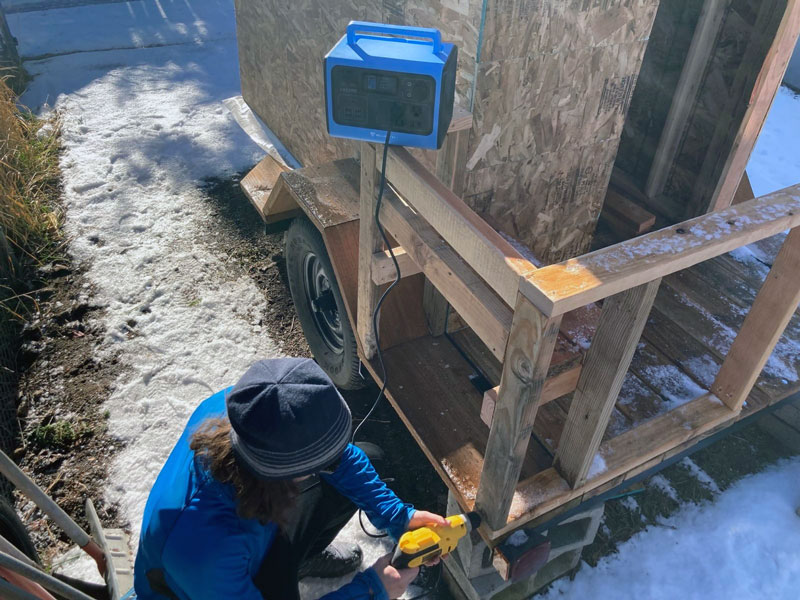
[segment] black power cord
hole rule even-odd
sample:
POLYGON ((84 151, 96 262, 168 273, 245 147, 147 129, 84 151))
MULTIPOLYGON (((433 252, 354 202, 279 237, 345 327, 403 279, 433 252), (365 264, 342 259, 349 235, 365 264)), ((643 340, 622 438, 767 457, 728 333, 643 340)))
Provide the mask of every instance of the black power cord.
POLYGON ((372 314, 372 326, 377 352, 377 356, 381 369, 383 383, 375 401, 370 409, 355 429, 352 436, 351 441, 355 441, 356 434, 373 413, 377 407, 386 390, 388 378, 380 345, 380 340, 378 328, 378 319, 381 307, 385 299, 401 279, 401 272, 390 242, 379 219, 379 215, 386 183, 386 167, 391 130, 388 130, 386 136, 383 149, 381 175, 374 216, 375 223, 385 244, 389 251, 396 273, 395 279, 392 283, 383 293, 379 299, 372 314))
MULTIPOLYGON (((378 319, 381 307, 385 299, 401 279, 401 272, 391 244, 379 219, 379 215, 386 183, 386 167, 391 130, 387 130, 386 136, 383 148, 381 174, 377 199, 375 208, 374 219, 377 228, 385 245, 388 249, 395 269, 395 279, 383 293, 379 299, 372 314, 372 328, 376 346, 376 352, 382 375, 382 384, 379 392, 372 406, 353 432, 351 442, 355 441, 356 435, 360 429, 371 416, 376 409, 385 393, 388 378, 381 349, 378 327, 378 319)), ((435 590, 441 577, 441 563, 438 567, 439 571, 434 584, 422 593, 407 600, 420 600, 435 590)), ((363 511, 359 510, 359 523, 364 533, 371 538, 381 538, 386 537, 388 533, 376 534, 367 531, 362 519, 363 511)))

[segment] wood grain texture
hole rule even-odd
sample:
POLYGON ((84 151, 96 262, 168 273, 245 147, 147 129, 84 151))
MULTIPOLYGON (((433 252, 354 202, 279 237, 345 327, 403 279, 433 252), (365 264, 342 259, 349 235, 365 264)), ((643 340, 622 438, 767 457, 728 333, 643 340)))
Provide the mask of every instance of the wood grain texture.
POLYGON ((507 523, 502 527, 486 534, 489 539, 497 539, 508 533, 576 498, 581 498, 590 491, 646 463, 653 461, 657 464, 661 455, 685 442, 702 438, 704 434, 726 423, 734 422, 738 414, 727 408, 715 397, 709 394, 695 399, 662 416, 657 417, 602 444, 599 451, 605 465, 605 469, 590 477, 582 487, 572 489, 555 468, 549 468, 519 483, 515 492, 507 523))
POLYGON ((733 410, 740 410, 785 328, 800 302, 800 228, 795 228, 790 232, 750 310, 710 390, 733 410))
POLYGON ((724 210, 706 215, 573 259, 540 269, 527 276, 519 289, 546 314, 557 315, 677 271, 800 224, 800 184, 724 210))
POLYGON ((613 409, 660 283, 658 279, 608 298, 604 302, 600 322, 584 362, 583 370, 571 405, 565 428, 558 446, 555 463, 556 467, 573 488, 580 486, 585 482, 613 409))
MULTIPOLYGON (((372 276, 374 285, 382 285, 393 282, 396 277, 396 271, 394 263, 388 250, 382 250, 373 254, 372 267, 372 276)), ((401 278, 410 276, 422 272, 416 264, 403 248, 399 247, 393 249, 401 274, 401 278)))
POLYGON ((428 278, 454 307, 470 327, 474 329, 495 355, 502 360, 511 323, 511 310, 449 245, 445 244, 429 224, 393 194, 388 194, 384 199, 381 215, 381 221, 385 228, 399 242, 428 278))
POLYGON ((498 294, 510 307, 515 302, 520 276, 535 270, 534 266, 521 255, 510 243, 487 224, 458 197, 404 149, 392 147, 389 152, 386 168, 387 179, 403 198, 407 199, 412 206, 498 294))
POLYGON ((278 189, 276 194, 271 194, 279 181, 281 173, 287 170, 286 166, 280 165, 272 156, 267 155, 241 180, 240 186, 262 219, 266 222, 268 215, 275 215, 289 212, 298 207, 295 201, 287 194, 278 189))
MULTIPOLYGON (((570 393, 576 389, 582 368, 580 364, 559 373, 546 378, 541 395, 540 407, 560 397, 570 393)), ((487 390, 484 394, 481 409, 481 419, 486 425, 490 427, 493 419, 499 390, 499 386, 487 390)))
POLYGON ((655 215, 646 210, 620 193, 613 189, 609 188, 606 195, 605 200, 600 218, 619 236, 626 239, 640 235, 649 231, 655 225, 656 219, 655 215))
POLYGON ((547 318, 523 296, 519 295, 516 303, 508 342, 496 407, 490 430, 475 506, 482 514, 488 525, 493 528, 502 527, 506 522, 513 495, 527 450, 548 369, 558 333, 560 318, 547 318))
POLYGON ((358 291, 357 316, 357 336, 361 343, 362 351, 368 360, 374 356, 377 350, 377 343, 373 329, 372 317, 378 300, 378 287, 374 284, 372 273, 373 255, 382 248, 383 243, 374 219, 377 195, 377 172, 375 166, 375 150, 369 143, 361 143, 361 154, 359 244, 358 291))

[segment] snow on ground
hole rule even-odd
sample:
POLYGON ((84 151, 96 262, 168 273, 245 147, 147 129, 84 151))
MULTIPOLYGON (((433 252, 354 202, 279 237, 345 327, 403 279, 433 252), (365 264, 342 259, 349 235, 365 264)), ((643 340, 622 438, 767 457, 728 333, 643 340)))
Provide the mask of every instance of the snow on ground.
POLYGON ((558 580, 542 599, 548 600, 590 598, 624 600, 724 599, 729 600, 768 598, 772 600, 795 600, 800 579, 800 554, 797 549, 800 538, 800 517, 794 512, 800 504, 800 457, 782 463, 740 481, 717 497, 714 503, 686 506, 659 526, 651 527, 622 544, 616 554, 601 559, 595 569, 584 565, 573 581, 566 579, 558 580))
MULTIPOLYGON (((255 164, 264 154, 239 128, 220 102, 240 93, 233 7, 231 1, 173 2, 148 1, 88 6, 9 15, 9 21, 24 56, 54 56, 25 63, 34 80, 21 101, 36 111, 51 105, 61 114, 64 151, 61 161, 65 184, 66 228, 72 254, 89 267, 88 278, 98 291, 93 301, 105 305, 107 337, 100 354, 105 361, 118 352, 126 369, 105 406, 110 411, 109 432, 128 443, 112 465, 106 497, 119 504, 132 529, 134 550, 147 494, 163 462, 195 406, 211 393, 234 382, 255 359, 277 355, 276 346, 258 324, 265 299, 247 276, 233 278, 225 257, 197 238, 199 232, 214 224, 198 186, 204 177, 231 174, 255 164)), ((341 537, 361 542, 367 566, 389 550, 389 542, 366 539, 355 520, 343 532, 341 537)), ((94 567, 78 552, 65 555, 63 572, 89 578, 94 567)), ((345 581, 306 581, 304 597, 316 598, 345 581)))
POLYGON ((786 87, 781 87, 777 95, 750 159, 747 172, 756 197, 800 183, 800 99, 797 94, 786 87))
MULTIPOLYGON (((62 114, 64 150, 62 161, 71 252, 89 267, 88 276, 98 292, 94 300, 106 306, 107 336, 100 359, 119 353, 126 368, 108 402, 110 431, 128 442, 112 467, 107 496, 120 504, 136 538, 148 489, 194 406, 208 394, 232 382, 257 358, 276 355, 276 346, 257 324, 263 298, 249 279, 232 277, 223 256, 198 240, 196 234, 212 222, 197 186, 203 177, 228 174, 253 164, 262 155, 221 107, 221 100, 240 93, 233 9, 230 0, 176 1, 143 0, 8 15, 24 57, 52 57, 25 63, 34 79, 22 101, 37 110, 53 104, 62 114)), ((559 581, 546 597, 705 598, 793 597, 800 571, 800 520, 793 512, 800 502, 800 461, 795 459, 740 482, 710 504, 685 507, 665 524, 638 534, 594 569, 584 568, 574 581, 559 581)), ((800 102, 782 88, 748 169, 756 195, 796 183, 800 172, 800 102)), ((367 565, 388 549, 388 542, 368 540, 352 520, 342 536, 362 543, 367 565)), ((330 585, 312 581, 305 585, 305 597, 316 597, 330 585)))

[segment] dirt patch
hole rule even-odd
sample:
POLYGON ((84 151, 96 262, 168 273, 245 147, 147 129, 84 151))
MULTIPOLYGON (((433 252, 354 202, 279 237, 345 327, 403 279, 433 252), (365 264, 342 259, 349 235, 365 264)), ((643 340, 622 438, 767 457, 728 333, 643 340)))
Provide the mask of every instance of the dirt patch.
MULTIPOLYGON (((85 527, 84 500, 91 497, 105 526, 120 527, 116 507, 106 503, 103 498, 107 468, 121 444, 107 434, 106 418, 101 406, 122 369, 115 356, 101 361, 97 351, 105 333, 101 324, 102 309, 91 302, 94 294, 83 273, 65 259, 40 270, 41 291, 36 294, 37 307, 23 331, 20 364, 22 374, 18 410, 21 436, 14 457, 23 469, 70 515, 85 527)), ((70 544, 62 532, 29 501, 18 494, 18 508, 45 565, 54 556, 66 550, 70 544)))

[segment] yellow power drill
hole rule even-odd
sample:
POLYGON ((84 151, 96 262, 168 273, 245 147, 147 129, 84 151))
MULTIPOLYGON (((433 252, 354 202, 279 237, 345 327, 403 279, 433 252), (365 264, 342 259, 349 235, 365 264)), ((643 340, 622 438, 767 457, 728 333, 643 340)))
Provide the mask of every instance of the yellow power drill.
POLYGON ((455 549, 460 539, 479 526, 481 522, 480 516, 475 512, 460 514, 447 517, 448 525, 444 526, 425 526, 405 533, 401 536, 390 564, 398 569, 418 567, 427 562, 440 556, 448 554, 455 549))

